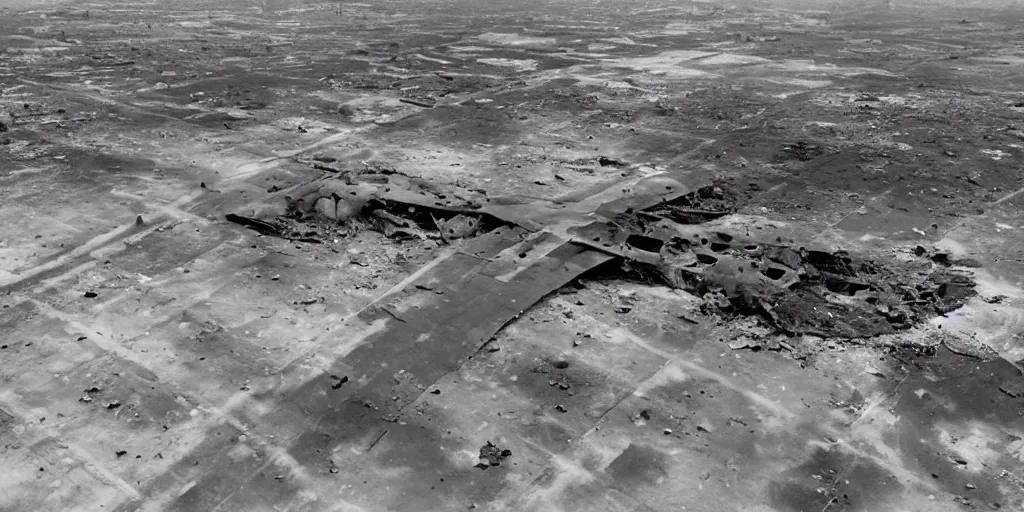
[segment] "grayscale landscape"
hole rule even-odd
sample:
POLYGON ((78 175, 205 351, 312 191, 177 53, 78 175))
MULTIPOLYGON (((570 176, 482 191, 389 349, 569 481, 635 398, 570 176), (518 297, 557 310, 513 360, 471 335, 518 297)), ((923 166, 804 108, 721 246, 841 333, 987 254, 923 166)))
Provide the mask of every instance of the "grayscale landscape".
POLYGON ((1024 7, 1013 1, 718 2, 595 0, 139 1, 0 1, 0 511, 284 511, 827 512, 1024 510, 1024 7))

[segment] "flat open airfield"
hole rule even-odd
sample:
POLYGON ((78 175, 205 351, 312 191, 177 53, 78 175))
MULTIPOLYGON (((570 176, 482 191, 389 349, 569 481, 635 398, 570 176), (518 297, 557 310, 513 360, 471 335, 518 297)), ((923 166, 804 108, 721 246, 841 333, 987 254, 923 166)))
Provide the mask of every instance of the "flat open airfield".
POLYGON ((0 2, 0 511, 654 511, 831 512, 1024 511, 1024 6, 902 1, 840 4, 431 0, 318 3, 312 0, 0 2))

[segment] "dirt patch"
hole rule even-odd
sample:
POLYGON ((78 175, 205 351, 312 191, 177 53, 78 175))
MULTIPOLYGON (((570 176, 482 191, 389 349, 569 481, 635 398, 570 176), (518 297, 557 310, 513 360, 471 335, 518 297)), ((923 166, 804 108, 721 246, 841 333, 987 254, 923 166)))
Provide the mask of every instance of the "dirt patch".
POLYGON ((774 506, 783 511, 828 510, 869 510, 883 508, 884 500, 898 493, 904 487, 884 469, 868 459, 845 453, 836 448, 828 449, 818 448, 802 465, 784 473, 780 479, 770 483, 768 487, 770 498, 774 506))
POLYGON ((652 484, 659 478, 664 478, 668 474, 665 467, 668 457, 663 453, 649 446, 631 443, 607 468, 606 472, 618 482, 631 486, 637 486, 645 484, 652 484))

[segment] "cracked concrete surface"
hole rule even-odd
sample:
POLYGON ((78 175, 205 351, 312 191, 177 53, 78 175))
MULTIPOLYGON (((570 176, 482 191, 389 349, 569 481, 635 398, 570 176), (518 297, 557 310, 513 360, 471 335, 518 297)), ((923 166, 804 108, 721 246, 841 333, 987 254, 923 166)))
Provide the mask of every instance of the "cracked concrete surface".
POLYGON ((910 511, 1024 509, 1024 253, 1021 79, 1020 12, 949 10, 922 17, 909 6, 826 13, 763 6, 540 3, 510 6, 450 2, 341 4, 273 3, 262 13, 246 4, 111 2, 87 6, 27 3, 0 7, 0 110, 7 112, 0 162, 0 510, 574 510, 910 511), (704 306, 709 298, 636 278, 635 267, 619 272, 622 255, 575 246, 568 235, 600 208, 626 207, 666 176, 689 190, 714 180, 738 194, 737 209, 709 224, 754 238, 798 240, 880 262, 941 266, 927 257, 944 253, 978 293, 955 311, 930 316, 908 330, 857 340, 776 333, 756 317, 730 316, 704 306), (484 191, 504 212, 529 211, 533 221, 448 243, 435 236, 402 240, 345 225, 326 225, 313 243, 258 235, 224 218, 331 172, 310 163, 328 164, 345 174, 390 169, 444 187, 484 191), (488 442, 512 454, 484 470, 475 466, 488 442), (435 101, 430 109, 402 100, 435 101))

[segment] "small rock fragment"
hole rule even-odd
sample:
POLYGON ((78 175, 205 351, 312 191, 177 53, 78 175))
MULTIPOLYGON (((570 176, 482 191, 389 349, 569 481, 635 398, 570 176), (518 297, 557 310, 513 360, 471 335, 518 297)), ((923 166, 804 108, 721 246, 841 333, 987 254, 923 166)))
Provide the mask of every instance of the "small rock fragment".
POLYGON ((755 351, 760 350, 761 346, 752 340, 748 338, 742 338, 729 342, 729 348, 733 350, 750 349, 755 351))
POLYGON ((474 466, 483 469, 487 469, 493 466, 500 466, 502 461, 512 455, 512 451, 508 449, 501 449, 489 441, 485 445, 480 448, 479 457, 480 462, 474 466))
POLYGON ((626 165, 625 162, 621 161, 621 160, 605 156, 600 156, 598 160, 599 165, 603 167, 612 166, 620 167, 626 165))
POLYGON ((331 386, 332 389, 336 390, 341 388, 343 384, 347 383, 349 380, 348 376, 340 377, 334 375, 330 375, 330 377, 333 382, 331 386))

